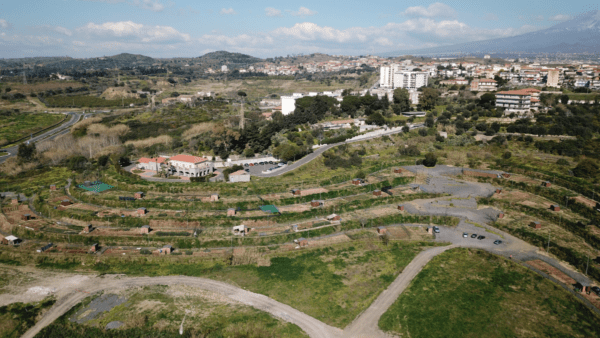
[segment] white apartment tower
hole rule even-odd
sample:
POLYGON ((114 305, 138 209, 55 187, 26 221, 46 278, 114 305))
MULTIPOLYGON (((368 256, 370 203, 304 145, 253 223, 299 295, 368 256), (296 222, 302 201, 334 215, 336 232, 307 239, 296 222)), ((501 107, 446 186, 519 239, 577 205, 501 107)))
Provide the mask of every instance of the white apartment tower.
POLYGON ((428 72, 399 71, 394 73, 393 86, 394 88, 416 89, 427 86, 429 76, 428 72))

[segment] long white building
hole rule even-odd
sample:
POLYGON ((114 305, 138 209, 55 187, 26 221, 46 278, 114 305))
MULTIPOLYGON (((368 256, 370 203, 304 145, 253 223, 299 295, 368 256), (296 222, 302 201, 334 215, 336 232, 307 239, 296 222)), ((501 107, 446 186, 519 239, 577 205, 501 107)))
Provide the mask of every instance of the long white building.
POLYGON ((422 72, 406 71, 402 70, 400 65, 396 64, 393 64, 389 66, 384 66, 380 68, 380 81, 379 83, 381 88, 388 89, 404 88, 409 89, 417 89, 428 85, 429 72, 422 72))
POLYGON ((304 95, 300 93, 293 93, 292 96, 281 96, 282 110, 282 114, 284 115, 288 115, 293 112, 294 112, 295 108, 295 101, 300 98, 304 97, 304 95))

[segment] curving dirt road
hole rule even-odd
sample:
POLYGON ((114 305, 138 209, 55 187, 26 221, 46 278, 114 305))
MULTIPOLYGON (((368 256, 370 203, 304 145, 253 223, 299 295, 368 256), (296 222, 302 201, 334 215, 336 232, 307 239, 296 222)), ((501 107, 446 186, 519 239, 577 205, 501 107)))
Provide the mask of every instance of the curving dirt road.
POLYGON ((378 329, 378 323, 380 318, 408 286, 413 279, 432 258, 456 246, 453 245, 449 246, 432 248, 421 252, 407 265, 403 271, 387 289, 381 293, 375 301, 349 325, 343 330, 343 337, 362 338, 380 338, 394 337, 378 329))
POLYGON ((305 331, 310 337, 329 338, 341 337, 342 330, 329 326, 289 306, 278 302, 268 297, 241 289, 226 283, 198 277, 174 276, 167 276, 163 277, 144 277, 113 279, 102 283, 95 279, 87 286, 78 290, 61 299, 37 322, 35 326, 28 330, 22 337, 27 338, 32 338, 43 329, 90 295, 100 291, 141 286, 158 285, 176 285, 181 284, 199 288, 221 294, 239 302, 269 313, 286 321, 297 325, 305 331))

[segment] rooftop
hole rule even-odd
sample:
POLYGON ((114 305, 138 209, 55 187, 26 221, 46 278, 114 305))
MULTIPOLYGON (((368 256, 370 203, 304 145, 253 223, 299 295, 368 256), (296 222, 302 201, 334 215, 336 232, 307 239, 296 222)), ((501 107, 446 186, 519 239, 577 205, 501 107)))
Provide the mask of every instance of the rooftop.
POLYGON ((195 163, 193 164, 200 163, 206 161, 207 161, 207 159, 203 157, 199 157, 190 155, 179 154, 179 155, 174 156, 169 159, 171 161, 177 161, 191 163, 195 163))

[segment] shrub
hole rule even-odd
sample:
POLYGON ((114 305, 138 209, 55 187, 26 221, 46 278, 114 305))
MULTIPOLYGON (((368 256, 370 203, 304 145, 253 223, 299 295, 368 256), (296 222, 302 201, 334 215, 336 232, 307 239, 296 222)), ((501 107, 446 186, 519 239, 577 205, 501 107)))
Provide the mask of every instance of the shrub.
POLYGON ((572 170, 574 175, 577 177, 586 178, 592 178, 598 175, 599 166, 596 163, 589 159, 584 159, 572 170))
POLYGON ((569 165, 569 163, 566 159, 560 158, 562 159, 558 159, 556 163, 558 165, 565 166, 569 165))
POLYGON ((427 153, 425 156, 425 158, 422 163, 423 163, 424 166, 429 167, 433 167, 436 165, 437 161, 437 157, 435 154, 431 153, 427 153))
POLYGON ((423 128, 420 128, 418 132, 419 135, 424 137, 427 136, 428 132, 427 134, 427 129, 423 128))
POLYGON ((502 156, 502 158, 506 159, 510 159, 512 157, 512 153, 510 151, 506 151, 502 156))

